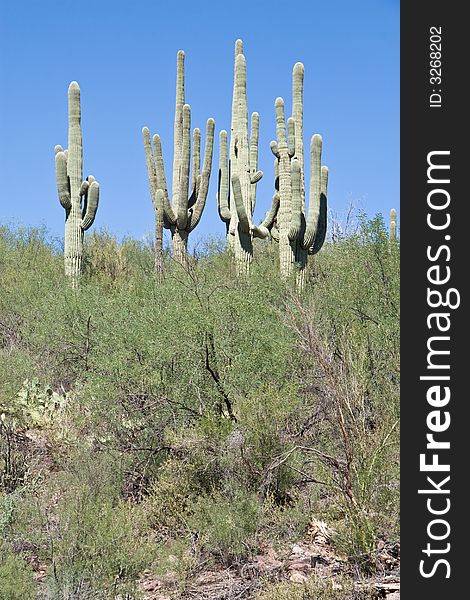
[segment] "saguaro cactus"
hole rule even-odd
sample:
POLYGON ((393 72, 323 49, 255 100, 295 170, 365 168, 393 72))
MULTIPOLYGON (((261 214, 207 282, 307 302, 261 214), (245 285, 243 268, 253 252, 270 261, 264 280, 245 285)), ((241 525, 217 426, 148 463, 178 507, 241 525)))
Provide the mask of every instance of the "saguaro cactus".
POLYGON ((248 117, 246 83, 246 63, 241 40, 237 40, 235 46, 235 67, 232 106, 230 147, 228 150, 228 137, 225 129, 220 132, 219 178, 217 204, 220 217, 226 223, 228 244, 234 254, 239 274, 248 272, 253 258, 253 237, 263 238, 267 237, 274 221, 279 204, 279 194, 275 192, 272 206, 261 225, 253 225, 253 218, 256 202, 256 185, 264 174, 257 169, 258 159, 259 114, 255 111, 251 117, 250 137, 248 130, 248 117))
POLYGON ((308 214, 306 213, 304 172, 303 121, 303 90, 304 68, 303 63, 296 63, 293 70, 293 97, 292 116, 285 122, 284 99, 277 98, 275 104, 277 141, 271 142, 271 149, 276 158, 275 178, 280 197, 280 206, 277 216, 275 240, 278 236, 279 245, 281 277, 288 278, 296 268, 298 288, 303 288, 308 254, 315 254, 320 250, 325 240, 327 223, 327 198, 328 168, 321 165, 322 137, 317 134, 311 138, 310 149, 310 192, 308 214))
POLYGON ((150 136, 150 131, 146 126, 142 129, 151 196, 156 213, 157 229, 157 239, 159 234, 159 203, 161 207, 163 226, 171 231, 174 259, 181 263, 186 262, 188 237, 200 221, 207 197, 211 169, 215 122, 211 117, 207 120, 204 156, 202 172, 200 170, 200 154, 201 132, 197 127, 193 132, 192 180, 191 196, 189 192, 191 155, 190 141, 191 113, 190 106, 185 103, 184 78, 184 53, 181 49, 177 55, 177 70, 174 133, 174 147, 172 189, 172 200, 170 201, 165 175, 161 142, 159 134, 153 135, 153 148, 150 136), (162 193, 157 199, 157 193, 160 189, 162 193))
POLYGON ((389 234, 389 238, 391 242, 395 242, 397 238, 397 214, 396 209, 392 208, 390 211, 390 221, 389 234))
POLYGON ((81 122, 80 89, 77 82, 73 81, 68 88, 68 149, 64 150, 60 145, 55 146, 56 176, 59 200, 66 212, 64 246, 64 252, 65 274, 71 277, 75 285, 82 268, 83 246, 84 232, 91 227, 94 221, 99 201, 99 183, 90 175, 83 181, 83 156, 81 122))

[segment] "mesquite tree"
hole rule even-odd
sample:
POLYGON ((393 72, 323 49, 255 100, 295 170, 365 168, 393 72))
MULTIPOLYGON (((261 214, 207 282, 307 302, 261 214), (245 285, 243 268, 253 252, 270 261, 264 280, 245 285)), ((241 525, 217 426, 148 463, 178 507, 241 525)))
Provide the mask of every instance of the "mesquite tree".
POLYGON ((84 232, 91 227, 94 221, 99 201, 99 183, 90 175, 83 181, 83 155, 81 121, 80 90, 78 83, 73 81, 68 88, 68 149, 64 150, 59 144, 55 148, 56 176, 59 200, 66 212, 64 244, 64 252, 65 274, 72 278, 73 285, 76 285, 82 268, 84 232))
POLYGON ((159 134, 153 135, 153 148, 150 136, 150 130, 146 127, 142 129, 151 196, 156 215, 156 266, 161 260, 157 253, 161 252, 161 244, 162 226, 171 231, 173 251, 173 258, 180 263, 187 261, 187 249, 188 237, 200 221, 205 206, 208 190, 211 170, 215 121, 210 117, 207 122, 203 166, 201 172, 200 157, 201 131, 196 127, 193 132, 193 149, 191 183, 191 194, 189 194, 190 182, 191 147, 190 141, 191 115, 190 105, 185 104, 184 75, 184 53, 181 49, 177 55, 177 70, 174 136, 173 171, 172 184, 172 198, 170 202, 165 174, 161 142, 159 134), (160 190, 162 194, 156 194, 160 190))

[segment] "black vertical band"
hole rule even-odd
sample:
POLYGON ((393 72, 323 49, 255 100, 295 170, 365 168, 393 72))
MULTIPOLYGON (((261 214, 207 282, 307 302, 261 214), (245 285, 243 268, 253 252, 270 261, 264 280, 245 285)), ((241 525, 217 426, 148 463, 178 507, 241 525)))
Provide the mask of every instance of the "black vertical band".
POLYGON ((470 396, 465 376, 470 370, 470 353, 467 341, 470 331, 467 295, 470 264, 468 215, 470 196, 463 182, 470 174, 470 153, 464 142, 468 137, 470 103, 466 97, 468 87, 469 35, 464 29, 466 20, 458 3, 431 0, 425 3, 401 3, 401 209, 402 329, 401 449, 402 479, 401 487, 402 529, 402 599, 425 599, 460 598, 467 578, 468 560, 464 551, 469 533, 470 429, 469 412, 470 396))

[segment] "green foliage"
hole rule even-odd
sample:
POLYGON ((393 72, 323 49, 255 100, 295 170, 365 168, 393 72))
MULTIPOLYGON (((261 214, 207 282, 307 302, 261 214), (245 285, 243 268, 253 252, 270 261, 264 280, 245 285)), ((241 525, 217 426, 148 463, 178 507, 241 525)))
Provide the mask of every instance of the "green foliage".
POLYGON ((14 512, 18 499, 18 492, 13 492, 11 493, 5 493, 0 496, 0 535, 3 535, 8 529, 12 521, 13 516, 14 512))
POLYGON ((295 583, 280 583, 270 585, 256 596, 256 600, 373 600, 377 597, 373 590, 369 589, 365 586, 362 590, 355 590, 352 581, 344 578, 333 581, 329 579, 312 578, 301 584, 295 583))
POLYGON ((194 505, 194 511, 190 519, 190 526, 202 535, 203 544, 224 559, 229 560, 241 557, 249 553, 254 546, 260 513, 260 506, 258 500, 254 495, 239 489, 233 491, 230 496, 216 492, 209 496, 199 498, 194 505))
POLYGON ((338 533, 335 537, 335 544, 342 554, 348 556, 351 561, 356 564, 365 572, 372 572, 375 566, 373 561, 374 551, 376 547, 377 535, 377 526, 373 519, 363 511, 355 509, 349 511, 338 533))
POLYGON ((196 501, 197 485, 194 469, 185 462, 170 458, 163 463, 158 473, 158 479, 151 485, 148 496, 145 501, 145 510, 150 528, 157 530, 165 538, 171 538, 189 532, 189 526, 187 520, 193 509, 192 503, 196 501))
POLYGON ((34 600, 36 597, 36 587, 33 580, 33 572, 31 567, 22 559, 8 550, 8 549, 0 543, 0 600, 34 600))
POLYGON ((167 580, 170 580, 180 593, 183 592, 187 581, 192 571, 197 564, 197 559, 187 539, 185 537, 175 540, 170 540, 160 545, 156 551, 156 558, 153 567, 155 574, 167 580))
POLYGON ((289 503, 279 504, 275 496, 271 495, 267 496, 263 503, 263 510, 261 518, 260 530, 263 532, 263 536, 282 551, 288 544, 297 543, 305 534, 311 521, 312 514, 310 498, 303 495, 297 491, 293 493, 291 489, 292 496, 289 499, 289 503))
POLYGON ((249 279, 235 278, 230 257, 214 241, 197 251, 197 257, 183 265, 168 261, 162 282, 154 278, 152 247, 128 240, 120 244, 105 232, 90 236, 85 247, 85 269, 78 290, 66 285, 60 257, 44 233, 0 228, 0 415, 0 455, 3 537, 8 548, 12 538, 34 547, 46 565, 51 598, 74 593, 84 598, 131 590, 145 568, 177 571, 181 584, 199 560, 211 559, 226 565, 259 551, 263 540, 282 547, 302 537, 312 516, 323 519, 338 532, 335 545, 362 569, 372 570, 377 538, 398 539, 399 390, 399 241, 390 244, 382 218, 363 219, 357 233, 326 244, 316 257, 301 295, 279 279, 275 248, 260 241, 249 279))
POLYGON ((48 567, 46 585, 50 598, 75 597, 82 598, 93 597, 104 598, 113 597, 117 594, 134 592, 137 579, 142 571, 151 564, 156 551, 153 546, 145 537, 140 511, 120 497, 121 475, 116 465, 110 457, 94 455, 81 451, 73 459, 71 468, 53 478, 38 500, 28 496, 18 505, 13 526, 19 539, 33 544, 48 567))

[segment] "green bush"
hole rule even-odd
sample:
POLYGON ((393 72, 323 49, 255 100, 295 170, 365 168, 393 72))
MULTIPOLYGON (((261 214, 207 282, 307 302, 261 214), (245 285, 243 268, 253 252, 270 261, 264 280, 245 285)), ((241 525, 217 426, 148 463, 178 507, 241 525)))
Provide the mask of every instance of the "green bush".
POLYGON ((190 527, 202 536, 202 543, 206 549, 226 560, 238 559, 249 554, 255 548, 257 531, 260 515, 260 505, 257 497, 241 490, 237 490, 229 495, 216 492, 209 496, 199 498, 194 505, 194 510, 189 520, 190 527))
POLYGON ((36 549, 40 558, 47 566, 46 587, 51 598, 74 597, 80 598, 97 597, 109 598, 120 593, 133 593, 138 579, 143 570, 152 564, 156 551, 146 534, 144 517, 139 508, 120 498, 121 475, 112 459, 80 451, 69 466, 69 470, 50 478, 48 488, 43 488, 39 497, 24 495, 24 499, 18 503, 11 528, 17 540, 36 549))
POLYGON ((33 572, 30 566, 20 557, 10 552, 5 545, 0 544, 0 600, 35 600, 37 591, 33 578, 33 572))
POLYGON ((301 584, 285 582, 270 585, 256 596, 256 600, 374 600, 377 598, 376 591, 365 586, 361 589, 355 589, 353 582, 345 578, 337 577, 334 582, 332 579, 322 579, 313 577, 301 584))

